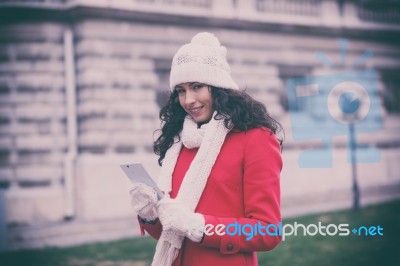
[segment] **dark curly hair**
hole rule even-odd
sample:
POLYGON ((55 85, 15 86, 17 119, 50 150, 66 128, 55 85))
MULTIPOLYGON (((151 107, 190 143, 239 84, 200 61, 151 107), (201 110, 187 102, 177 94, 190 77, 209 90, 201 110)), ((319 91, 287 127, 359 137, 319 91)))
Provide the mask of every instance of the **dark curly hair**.
MULTIPOLYGON (((246 91, 241 91, 214 87, 210 86, 213 99, 213 108, 217 113, 214 119, 224 119, 224 124, 227 128, 233 126, 234 130, 245 131, 259 127, 267 127, 274 134, 284 130, 278 122, 270 116, 265 105, 251 97, 246 91)), ((167 150, 173 145, 175 137, 179 135, 183 127, 183 123, 184 119, 187 114, 185 110, 180 105, 177 92, 175 89, 169 96, 167 103, 160 111, 159 117, 162 123, 161 134, 154 143, 153 147, 155 154, 159 155, 158 163, 161 166, 167 150)), ((282 146, 283 139, 279 139, 282 146)))

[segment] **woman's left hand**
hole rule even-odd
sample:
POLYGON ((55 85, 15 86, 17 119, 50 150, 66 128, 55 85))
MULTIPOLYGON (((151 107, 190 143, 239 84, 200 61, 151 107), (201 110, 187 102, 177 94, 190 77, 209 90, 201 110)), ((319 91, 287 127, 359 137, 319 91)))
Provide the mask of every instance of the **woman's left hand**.
POLYGON ((156 207, 161 223, 163 226, 163 230, 172 230, 183 236, 185 236, 195 242, 200 242, 203 234, 203 230, 205 222, 203 215, 191 211, 183 204, 178 200, 165 197, 158 202, 156 207))

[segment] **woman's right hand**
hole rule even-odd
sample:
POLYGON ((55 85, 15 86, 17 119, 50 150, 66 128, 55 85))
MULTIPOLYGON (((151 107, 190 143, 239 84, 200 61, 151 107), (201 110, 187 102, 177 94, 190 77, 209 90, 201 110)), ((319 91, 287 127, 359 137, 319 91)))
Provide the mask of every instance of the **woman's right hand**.
POLYGON ((132 188, 130 191, 132 208, 134 209, 141 218, 147 221, 154 221, 158 216, 157 212, 155 207, 157 203, 157 195, 155 190, 147 185, 140 183, 134 183, 132 188))

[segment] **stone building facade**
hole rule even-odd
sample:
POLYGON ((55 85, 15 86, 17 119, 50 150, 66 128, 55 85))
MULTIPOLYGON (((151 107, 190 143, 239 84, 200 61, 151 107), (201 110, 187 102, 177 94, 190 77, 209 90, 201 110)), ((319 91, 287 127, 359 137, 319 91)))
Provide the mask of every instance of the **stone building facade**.
POLYGON ((331 69, 316 59, 314 54, 320 50, 338 66, 342 58, 337 39, 347 38, 346 59, 353 63, 367 50, 373 51, 373 56, 360 64, 360 68, 372 68, 379 74, 377 80, 383 125, 380 131, 359 135, 360 144, 378 147, 382 158, 378 163, 358 165, 358 180, 361 187, 361 205, 397 198, 400 194, 400 180, 398 159, 400 155, 400 82, 398 74, 400 69, 400 23, 399 2, 332 0, 222 0, 147 0, 66 0, 2 1, 0 5, 0 203, 3 248, 41 247, 51 245, 70 245, 90 241, 114 239, 138 234, 134 215, 130 209, 129 182, 119 168, 119 163, 141 161, 154 177, 158 174, 157 158, 152 152, 153 131, 159 127, 158 111, 165 100, 171 59, 179 47, 199 31, 213 31, 227 48, 234 79, 254 97, 266 104, 269 111, 285 127, 286 139, 283 150, 285 168, 282 173, 282 206, 284 216, 351 207, 351 168, 347 161, 346 135, 334 139, 332 168, 320 169, 301 169, 297 162, 301 150, 318 147, 318 141, 295 141, 292 135, 285 80, 290 77, 325 74, 351 70, 350 64, 331 69))

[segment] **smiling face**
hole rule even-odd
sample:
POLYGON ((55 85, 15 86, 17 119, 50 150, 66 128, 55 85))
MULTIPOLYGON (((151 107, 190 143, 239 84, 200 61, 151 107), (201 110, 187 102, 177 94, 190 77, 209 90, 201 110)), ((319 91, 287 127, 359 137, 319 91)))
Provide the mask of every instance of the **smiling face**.
POLYGON ((208 122, 211 118, 214 111, 212 106, 213 104, 213 100, 211 92, 209 86, 203 83, 195 82, 189 82, 187 83, 183 83, 176 86, 175 89, 177 91, 180 104, 185 111, 198 123, 203 123, 208 122))

